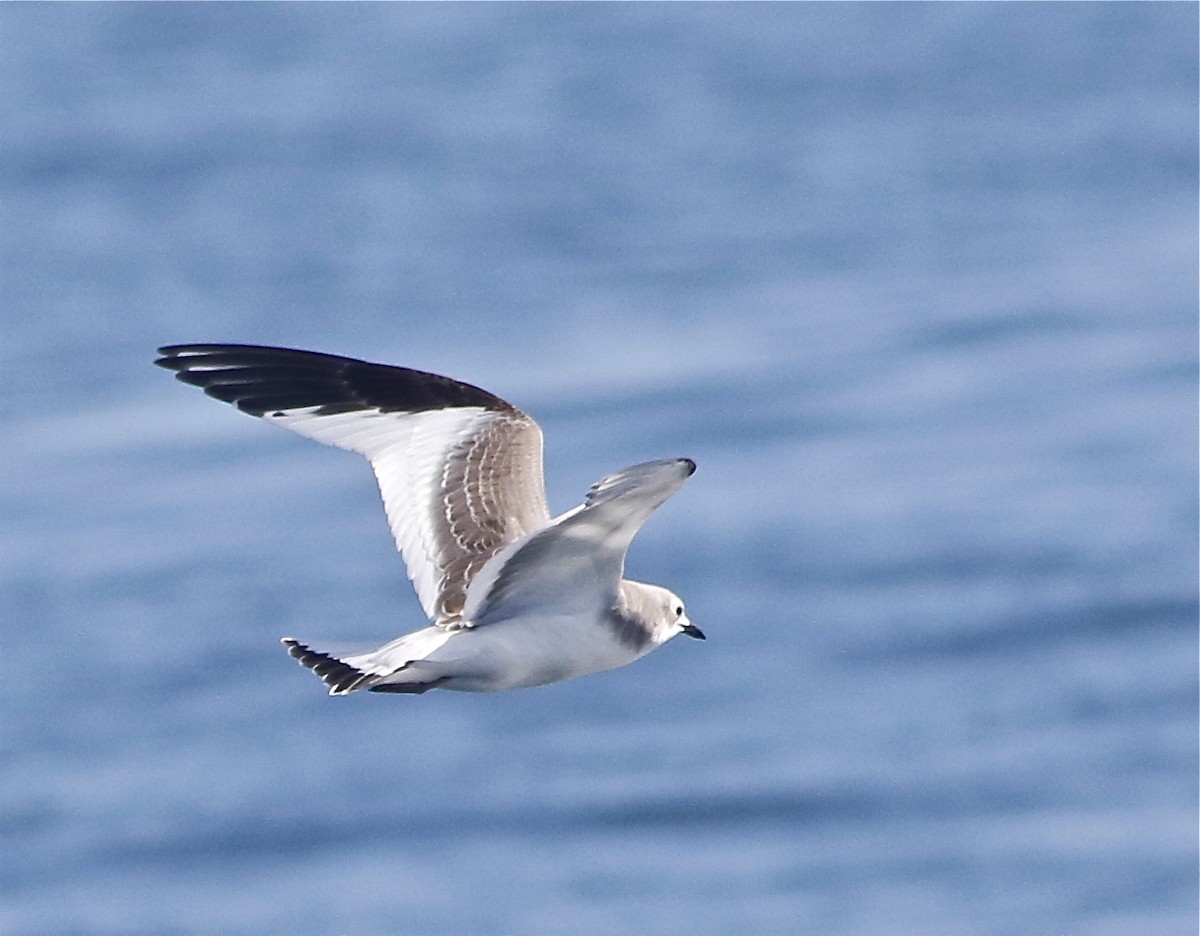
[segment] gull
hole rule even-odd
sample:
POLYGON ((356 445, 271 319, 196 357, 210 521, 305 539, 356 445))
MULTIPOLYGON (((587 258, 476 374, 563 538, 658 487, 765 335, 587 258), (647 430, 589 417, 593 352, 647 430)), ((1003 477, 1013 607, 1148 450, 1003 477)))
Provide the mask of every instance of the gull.
POLYGON ((311 439, 366 456, 374 471, 392 534, 430 625, 363 653, 345 654, 282 637, 289 654, 322 679, 333 696, 359 691, 419 694, 435 688, 466 692, 491 692, 543 685, 623 666, 640 658, 680 634, 703 640, 705 635, 688 619, 682 600, 669 589, 623 578, 626 551, 641 526, 696 470, 692 459, 676 458, 633 465, 603 477, 588 491, 584 503, 552 519, 548 509, 543 478, 542 433, 536 421, 504 400, 478 387, 436 374, 310 351, 237 344, 186 344, 161 347, 156 363, 218 400, 311 439))

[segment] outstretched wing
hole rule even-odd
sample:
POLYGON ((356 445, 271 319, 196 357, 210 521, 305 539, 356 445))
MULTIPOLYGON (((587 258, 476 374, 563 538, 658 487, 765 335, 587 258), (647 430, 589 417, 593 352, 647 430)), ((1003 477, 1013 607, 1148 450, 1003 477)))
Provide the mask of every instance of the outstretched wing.
POLYGON ((379 485, 391 530, 424 610, 435 623, 450 627, 460 622, 470 582, 494 554, 549 522, 543 478, 541 430, 531 418, 495 395, 473 386, 434 374, 314 352, 244 345, 195 344, 162 347, 156 364, 175 371, 177 378, 249 413, 323 443, 360 453, 370 461, 379 485))
POLYGON ((584 503, 496 555, 473 581, 463 617, 474 626, 481 626, 532 613, 590 616, 596 609, 614 607, 627 551, 635 535, 652 513, 673 495, 695 471, 695 463, 689 459, 668 459, 639 464, 608 475, 591 488, 584 503))

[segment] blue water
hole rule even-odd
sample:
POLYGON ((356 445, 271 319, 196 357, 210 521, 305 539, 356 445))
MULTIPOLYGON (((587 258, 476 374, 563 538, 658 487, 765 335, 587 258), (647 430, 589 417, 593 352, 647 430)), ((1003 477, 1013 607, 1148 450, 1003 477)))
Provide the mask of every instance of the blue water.
POLYGON ((2 273, 0 932, 7 934, 1054 934, 1195 934, 1197 906, 1197 7, 1192 4, 910 5, 5 5, 0 6, 2 273), (320 349, 449 373, 502 394, 542 421, 551 506, 565 510, 604 472, 647 458, 690 455, 700 470, 638 537, 628 571, 679 590, 708 642, 676 641, 634 667, 507 696, 330 697, 280 650, 278 636, 380 641, 422 623, 363 462, 244 418, 150 365, 159 343, 243 340, 320 349))

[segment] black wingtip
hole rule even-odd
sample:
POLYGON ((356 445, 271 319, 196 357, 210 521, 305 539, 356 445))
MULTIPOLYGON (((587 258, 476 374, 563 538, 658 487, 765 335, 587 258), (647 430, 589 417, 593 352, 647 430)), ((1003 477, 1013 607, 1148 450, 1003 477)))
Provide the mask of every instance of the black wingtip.
POLYGON ((155 364, 176 372, 177 379, 199 387, 213 397, 258 417, 270 412, 312 408, 318 416, 365 410, 385 412, 416 412, 454 408, 478 407, 512 413, 520 412, 500 398, 480 388, 436 374, 330 354, 277 347, 236 344, 183 344, 161 346, 155 364))
POLYGON ((174 363, 177 357, 177 351, 182 346, 168 345, 157 348, 156 352, 157 356, 153 363, 158 366, 170 369, 175 369, 177 365, 174 363))
POLYGON ((187 343, 185 344, 172 344, 161 346, 156 349, 157 357, 154 363, 160 366, 171 368, 178 368, 182 366, 181 359, 190 356, 195 356, 203 354, 233 351, 244 349, 252 349, 256 346, 206 343, 187 343))

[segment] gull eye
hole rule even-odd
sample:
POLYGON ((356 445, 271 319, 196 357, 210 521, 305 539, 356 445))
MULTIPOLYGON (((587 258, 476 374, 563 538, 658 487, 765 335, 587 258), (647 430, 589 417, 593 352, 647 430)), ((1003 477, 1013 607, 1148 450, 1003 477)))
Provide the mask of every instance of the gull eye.
POLYGON ((682 605, 677 605, 674 612, 676 617, 678 618, 682 616, 684 610, 682 605))

